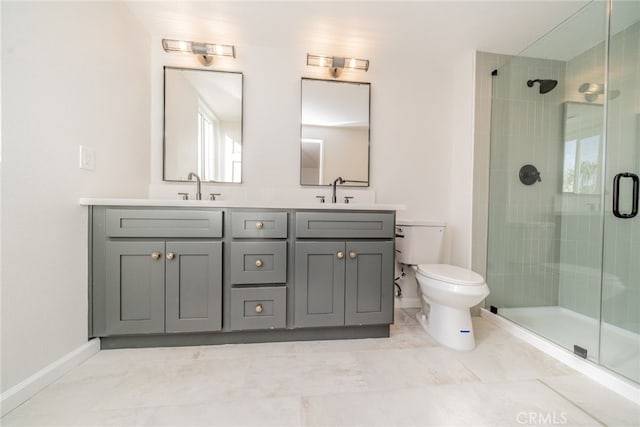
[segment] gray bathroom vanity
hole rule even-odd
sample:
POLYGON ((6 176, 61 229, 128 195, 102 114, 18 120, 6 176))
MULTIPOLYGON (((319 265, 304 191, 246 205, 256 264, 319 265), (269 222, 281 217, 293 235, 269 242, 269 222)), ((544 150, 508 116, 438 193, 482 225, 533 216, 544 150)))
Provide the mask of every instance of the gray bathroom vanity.
POLYGON ((162 203, 111 201, 84 199, 89 208, 89 255, 90 337, 100 337, 103 348, 349 338, 386 337, 393 319, 394 230, 395 211, 392 207, 331 205, 315 208, 298 205, 286 205, 276 208, 218 202, 162 203))

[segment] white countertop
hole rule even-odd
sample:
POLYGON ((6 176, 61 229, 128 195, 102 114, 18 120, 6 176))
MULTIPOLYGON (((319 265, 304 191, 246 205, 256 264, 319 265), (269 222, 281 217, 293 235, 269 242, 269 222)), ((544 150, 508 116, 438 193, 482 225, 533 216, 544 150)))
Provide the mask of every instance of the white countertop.
POLYGON ((446 222, 442 221, 416 220, 412 219, 396 218, 396 225, 403 226, 417 226, 440 227, 446 227, 446 222))
POLYGON ((252 208, 275 209, 306 209, 329 210, 361 210, 384 211, 395 211, 407 209, 404 205, 381 204, 337 203, 333 204, 328 202, 324 203, 317 202, 313 203, 301 202, 236 201, 218 200, 214 201, 208 200, 153 199, 87 198, 81 198, 78 204, 88 206, 135 206, 174 207, 202 207, 225 208, 252 208))

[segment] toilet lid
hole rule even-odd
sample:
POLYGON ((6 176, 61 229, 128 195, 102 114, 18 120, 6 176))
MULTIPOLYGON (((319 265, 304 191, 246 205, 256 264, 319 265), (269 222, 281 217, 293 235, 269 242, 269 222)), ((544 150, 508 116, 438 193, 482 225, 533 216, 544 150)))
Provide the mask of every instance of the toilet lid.
POLYGON ((453 284, 464 285, 479 285, 484 284, 484 280, 482 276, 470 270, 455 266, 446 264, 422 264, 417 267, 418 273, 430 278, 453 284))

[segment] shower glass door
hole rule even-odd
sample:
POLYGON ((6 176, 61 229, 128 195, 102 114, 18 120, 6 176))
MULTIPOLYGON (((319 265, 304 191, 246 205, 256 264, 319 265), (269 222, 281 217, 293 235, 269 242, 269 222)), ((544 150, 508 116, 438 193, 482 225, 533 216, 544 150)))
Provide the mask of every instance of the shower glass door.
POLYGON ((638 212, 640 176, 640 1, 593 1, 522 53, 509 59, 493 78, 487 282, 491 291, 486 303, 492 310, 548 339, 633 381, 640 383, 640 216, 638 212))
POLYGON ((590 4, 520 54, 509 59, 493 79, 487 282, 491 290, 486 305, 495 307, 499 314, 580 355, 594 361, 599 359, 604 197, 605 121, 604 97, 595 93, 605 80, 606 48, 606 2, 598 1, 590 4))
POLYGON ((607 138, 605 196, 604 251, 602 293, 602 317, 600 363, 612 370, 640 383, 640 287, 640 215, 636 215, 638 195, 638 185, 634 183, 640 171, 640 2, 613 1, 611 11, 609 50, 609 75, 607 91, 607 138))

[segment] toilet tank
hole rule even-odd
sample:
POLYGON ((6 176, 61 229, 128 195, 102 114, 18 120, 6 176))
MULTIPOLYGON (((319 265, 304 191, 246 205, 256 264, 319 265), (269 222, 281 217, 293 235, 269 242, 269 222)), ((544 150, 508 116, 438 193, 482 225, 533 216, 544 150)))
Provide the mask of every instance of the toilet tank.
POLYGON ((420 221, 398 220, 396 224, 396 261, 403 264, 412 265, 440 263, 442 258, 442 254, 443 238, 446 225, 444 223, 427 221, 420 221))

